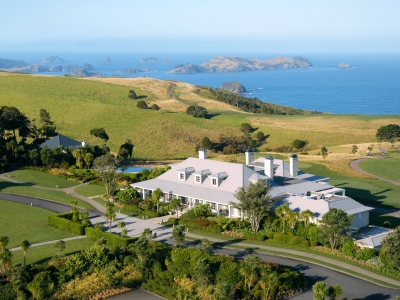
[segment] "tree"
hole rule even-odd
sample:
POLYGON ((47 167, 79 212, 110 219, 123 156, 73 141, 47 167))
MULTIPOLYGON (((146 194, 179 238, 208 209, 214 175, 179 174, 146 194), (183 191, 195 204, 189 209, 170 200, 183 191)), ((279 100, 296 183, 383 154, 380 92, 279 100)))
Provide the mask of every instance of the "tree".
POLYGON ((76 199, 72 199, 74 200, 71 200, 70 204, 71 206, 71 210, 73 213, 76 209, 76 206, 78 203, 76 199))
POLYGON ((323 146, 320 151, 321 154, 324 160, 328 155, 328 149, 324 146, 323 146))
POLYGON ((254 131, 254 128, 248 123, 242 123, 240 129, 240 130, 246 134, 249 134, 254 131))
POLYGON ((40 119, 41 126, 39 129, 39 131, 42 137, 46 139, 47 138, 56 136, 58 134, 56 130, 56 126, 54 126, 54 124, 51 120, 49 112, 48 112, 44 109, 40 109, 39 117, 40 119))
POLYGON ((93 168, 97 173, 102 180, 105 186, 106 190, 106 194, 110 197, 112 196, 115 189, 117 185, 118 179, 121 175, 121 172, 118 172, 119 160, 115 158, 112 154, 107 154, 96 158, 93 163, 93 168))
POLYGON ((174 198, 170 200, 170 204, 169 205, 171 209, 176 211, 176 215, 177 219, 179 217, 178 214, 180 208, 182 204, 181 199, 177 198, 174 198))
POLYGON ((157 104, 153 104, 151 108, 153 109, 151 110, 159 111, 160 109, 160 108, 157 104))
POLYGON ((264 180, 260 180, 255 183, 250 183, 248 187, 241 187, 236 191, 235 196, 238 199, 239 203, 231 203, 231 205, 238 209, 242 211, 248 219, 254 232, 258 231, 261 220, 269 213, 272 211, 272 207, 278 199, 276 198, 271 198, 268 194, 270 187, 268 183, 264 180))
POLYGON ((317 281, 312 287, 312 288, 314 295, 313 299, 316 300, 324 300, 327 293, 328 289, 327 285, 322 281, 317 281))
POLYGON ((201 141, 200 143, 201 147, 205 148, 209 150, 211 150, 213 146, 212 142, 211 141, 208 137, 204 137, 201 141))
POLYGON ((208 286, 210 282, 212 271, 211 273, 211 268, 210 261, 206 258, 200 257, 197 261, 193 269, 193 274, 192 279, 194 283, 198 286, 202 287, 203 286, 208 286))
POLYGON ((240 266, 239 272, 244 278, 244 284, 246 288, 248 293, 250 293, 251 289, 251 288, 258 278, 259 264, 261 262, 261 258, 257 255, 254 255, 254 254, 247 257, 243 260, 241 261, 240 266))
POLYGON ((357 153, 358 149, 357 145, 353 145, 351 151, 352 155, 353 154, 357 153))
POLYGON ((157 208, 157 212, 159 212, 159 204, 160 200, 164 194, 162 190, 159 188, 157 188, 157 189, 153 191, 152 196, 152 198, 154 202, 155 203, 157 208))
POLYGON ((284 232, 285 234, 286 226, 286 222, 291 211, 290 210, 289 205, 285 203, 286 204, 281 205, 278 207, 277 207, 275 211, 276 215, 280 217, 282 221, 283 234, 284 232))
POLYGON ((200 244, 199 247, 199 248, 201 251, 209 253, 212 249, 212 247, 213 247, 211 242, 207 239, 202 239, 200 244))
POLYGON ((127 139, 120 147, 118 152, 118 156, 124 159, 132 158, 132 155, 134 146, 131 140, 129 139, 127 139))
POLYGON ((3 135, 5 131, 12 131, 12 138, 16 141, 16 131, 18 131, 20 137, 28 137, 30 133, 29 124, 30 126, 30 121, 24 114, 20 112, 17 108, 13 107, 2 106, 0 109, 0 131, 3 135))
POLYGON ((263 265, 261 265, 260 268, 260 273, 261 277, 258 283, 262 291, 262 295, 263 299, 272 299, 275 295, 280 283, 279 279, 279 275, 278 272, 274 271, 271 270, 271 267, 263 265))
POLYGON ((64 251, 66 246, 64 241, 62 240, 57 241, 54 245, 53 244, 54 250, 58 256, 62 256, 63 251, 64 251))
POLYGON ((179 247, 183 245, 184 244, 185 236, 185 227, 182 225, 176 225, 172 231, 172 239, 174 240, 176 247, 179 247))
POLYGON ((31 244, 28 240, 23 240, 20 245, 22 252, 23 250, 24 256, 24 268, 26 265, 26 255, 29 248, 30 248, 31 244))
POLYGON ((343 288, 337 284, 333 285, 335 286, 330 286, 327 293, 331 300, 335 300, 341 298, 343 294, 343 288))
POLYGON ((139 192, 135 189, 131 187, 133 186, 128 186, 125 190, 121 190, 118 194, 118 200, 120 203, 125 204, 129 201, 133 199, 139 198, 139 192))
POLYGON ((134 90, 129 90, 129 94, 128 97, 133 100, 137 98, 137 95, 134 90))
POLYGON ((32 294, 33 298, 37 300, 48 299, 48 295, 52 292, 54 288, 54 284, 51 277, 51 272, 49 271, 43 271, 39 273, 34 277, 34 278, 28 285, 28 289, 32 294))
POLYGON ((388 124, 390 125, 382 126, 377 129, 376 137, 380 142, 385 141, 387 141, 393 143, 400 138, 400 126, 396 124, 388 124))
POLYGON ((0 235, 0 246, 2 251, 5 251, 7 247, 7 246, 9 243, 9 238, 8 236, 0 235))
POLYGON ((193 210, 196 217, 202 218, 203 217, 205 218, 211 215, 211 209, 210 205, 201 203, 198 203, 193 210))
POLYGON ((0 264, 2 267, 3 272, 6 270, 10 269, 11 265, 12 256, 12 252, 8 249, 4 249, 0 254, 0 264))
POLYGON ((111 202, 106 202, 106 210, 105 217, 107 222, 108 220, 109 224, 109 231, 111 234, 112 224, 112 223, 115 219, 116 218, 116 214, 113 208, 114 208, 114 204, 111 202))
POLYGON ((262 131, 258 131, 256 135, 256 137, 260 142, 264 142, 269 136, 270 135, 265 135, 262 131))
POLYGON ((311 210, 307 209, 307 210, 301 212, 300 214, 300 218, 304 223, 305 232, 307 235, 308 230, 308 226, 310 222, 310 218, 312 220, 314 218, 314 214, 311 210))
POLYGON ((300 149, 304 148, 307 143, 305 140, 295 139, 292 143, 292 147, 296 149, 300 149))
POLYGON ((350 227, 351 223, 353 220, 353 215, 347 215, 343 210, 335 208, 330 208, 328 212, 323 215, 320 222, 319 229, 321 230, 322 234, 329 243, 332 249, 336 249, 341 245, 346 234, 350 227))
POLYGON ((383 263, 395 269, 399 270, 400 268, 400 250, 399 252, 400 246, 400 226, 391 231, 383 240, 382 243, 382 247, 380 251, 380 256, 383 263))
POLYGON ((94 157, 92 153, 88 152, 89 153, 85 153, 83 158, 87 169, 90 169, 90 167, 94 159, 94 157))
POLYGON ((197 118, 205 118, 208 112, 207 111, 205 107, 194 105, 192 105, 187 108, 186 113, 187 114, 197 118))
MULTIPOLYGON (((76 166, 81 169, 84 167, 85 157, 85 153, 83 149, 83 148, 80 147, 78 148, 72 152, 73 157, 76 159, 76 166)), ((44 163, 43 159, 42 157, 42 162, 44 163)), ((41 153, 43 150, 42 148, 42 150, 41 153)), ((46 149, 45 147, 44 149, 46 149)))
POLYGON ((148 107, 145 101, 141 100, 137 102, 137 107, 140 109, 147 109, 148 107))
POLYGON ((105 143, 109 140, 109 137, 104 128, 100 127, 102 128, 94 128, 90 130, 90 134, 96 137, 104 140, 104 144, 105 143))

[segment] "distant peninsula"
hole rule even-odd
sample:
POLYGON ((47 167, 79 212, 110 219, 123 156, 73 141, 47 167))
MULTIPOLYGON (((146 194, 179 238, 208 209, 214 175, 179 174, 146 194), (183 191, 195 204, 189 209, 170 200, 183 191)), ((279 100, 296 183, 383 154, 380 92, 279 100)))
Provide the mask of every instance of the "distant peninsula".
POLYGON ((41 62, 44 64, 53 64, 64 63, 65 61, 65 60, 57 56, 51 56, 46 58, 41 62))
POLYGON ((168 73, 211 73, 236 72, 262 70, 287 69, 298 68, 305 68, 312 67, 312 63, 308 60, 297 56, 292 58, 282 56, 278 56, 272 59, 267 60, 253 59, 246 59, 234 56, 225 57, 223 56, 217 56, 209 61, 198 65, 194 64, 178 65, 168 73))
POLYGON ((241 83, 234 81, 232 82, 227 82, 223 83, 220 89, 223 90, 234 93, 238 94, 242 94, 247 92, 244 86, 241 83))
POLYGON ((28 65, 25 61, 19 60, 13 60, 0 58, 0 68, 4 69, 15 68, 22 68, 28 66, 28 65))

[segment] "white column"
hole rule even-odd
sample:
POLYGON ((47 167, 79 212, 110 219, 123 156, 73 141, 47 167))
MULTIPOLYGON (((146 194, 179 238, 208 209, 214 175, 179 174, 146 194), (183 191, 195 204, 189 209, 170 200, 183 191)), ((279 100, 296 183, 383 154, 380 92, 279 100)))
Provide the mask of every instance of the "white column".
POLYGON ((217 216, 219 216, 219 203, 216 203, 216 206, 217 216))
POLYGON ((144 187, 142 190, 142 198, 145 199, 146 195, 144 187))
POLYGON ((228 205, 228 218, 232 217, 231 216, 231 207, 232 206, 228 205))

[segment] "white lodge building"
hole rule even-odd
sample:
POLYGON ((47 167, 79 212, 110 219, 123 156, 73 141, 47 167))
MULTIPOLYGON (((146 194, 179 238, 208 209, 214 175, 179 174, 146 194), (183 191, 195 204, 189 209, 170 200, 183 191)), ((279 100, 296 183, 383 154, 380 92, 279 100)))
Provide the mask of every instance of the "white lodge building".
POLYGON ((133 184, 131 185, 140 191, 143 198, 150 196, 153 191, 159 188, 165 193, 161 201, 168 202, 173 198, 179 198, 189 209, 194 207, 197 203, 209 204, 213 213, 231 218, 242 216, 240 211, 232 206, 231 202, 238 202, 234 195, 238 188, 247 187, 251 182, 255 183, 259 180, 269 181, 272 187, 270 193, 271 197, 280 196, 284 198, 279 203, 287 203, 292 211, 300 212, 308 209, 312 211, 316 219, 320 219, 330 208, 338 208, 355 217, 351 225, 355 230, 369 225, 369 211, 373 209, 365 206, 350 198, 345 196, 345 190, 330 185, 328 178, 302 172, 298 168, 298 158, 296 154, 290 155, 290 163, 268 156, 254 160, 254 154, 250 149, 246 153, 246 165, 234 163, 223 162, 207 159, 207 150, 202 148, 199 151, 199 158, 189 158, 180 163, 174 164, 171 169, 157 178, 133 184))

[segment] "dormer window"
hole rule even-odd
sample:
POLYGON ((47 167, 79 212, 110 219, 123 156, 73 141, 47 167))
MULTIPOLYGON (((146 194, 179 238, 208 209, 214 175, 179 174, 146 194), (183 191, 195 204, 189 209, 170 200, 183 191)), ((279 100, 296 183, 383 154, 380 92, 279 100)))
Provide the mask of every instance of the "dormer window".
POLYGON ((197 183, 201 183, 201 176, 200 175, 196 175, 195 178, 195 182, 197 183))
POLYGON ((179 179, 181 180, 185 180, 185 173, 179 173, 179 179))
POLYGON ((216 178, 212 178, 212 184, 213 186, 217 186, 217 179, 216 178))

